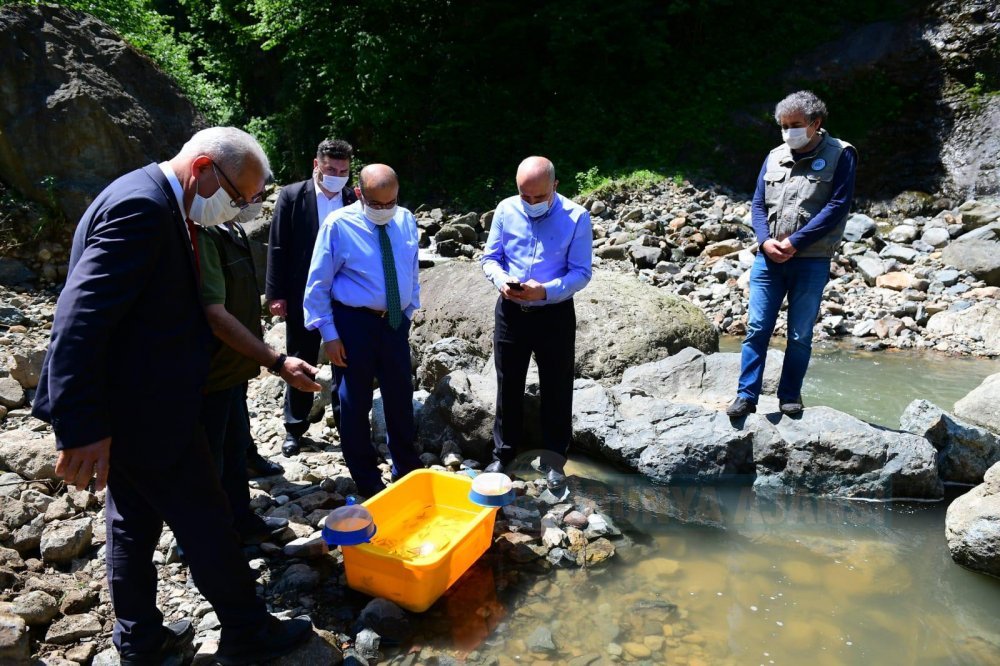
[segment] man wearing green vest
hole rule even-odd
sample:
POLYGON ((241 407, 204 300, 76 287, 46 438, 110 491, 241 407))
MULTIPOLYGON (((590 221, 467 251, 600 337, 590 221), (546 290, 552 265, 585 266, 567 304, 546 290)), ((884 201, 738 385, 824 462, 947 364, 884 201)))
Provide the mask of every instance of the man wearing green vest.
POLYGON ((787 297, 787 344, 777 395, 781 413, 795 416, 803 411, 801 389, 811 354, 812 333, 828 278, 831 258, 839 246, 853 198, 857 153, 853 146, 832 136, 822 127, 827 117, 826 105, 812 92, 799 90, 777 104, 774 116, 781 128, 784 142, 769 153, 759 174, 752 207, 752 222, 760 248, 751 271, 747 334, 742 347, 741 368, 737 397, 726 410, 729 417, 738 418, 754 412, 762 386, 767 350, 782 302, 787 297))
POLYGON ((239 223, 235 222, 200 229, 198 235, 198 254, 205 312, 215 338, 201 416, 201 420, 222 485, 229 499, 236 529, 244 543, 260 543, 288 522, 281 519, 262 518, 251 510, 246 467, 246 451, 253 443, 246 400, 248 380, 258 375, 261 365, 299 390, 316 392, 321 387, 312 380, 318 370, 302 360, 276 352, 263 342, 261 323, 261 302, 249 242, 239 223))

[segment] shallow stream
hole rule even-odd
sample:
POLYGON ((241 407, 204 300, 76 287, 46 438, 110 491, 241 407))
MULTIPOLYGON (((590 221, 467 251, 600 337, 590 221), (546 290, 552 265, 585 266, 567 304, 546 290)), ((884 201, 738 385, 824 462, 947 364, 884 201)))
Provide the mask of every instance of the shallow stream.
MULTIPOLYGON (((903 504, 843 501, 805 497, 758 498, 749 487, 662 487, 586 460, 576 459, 568 466, 577 492, 595 499, 634 541, 609 568, 594 570, 565 569, 547 573, 484 558, 428 614, 427 621, 438 625, 434 647, 455 649, 458 657, 496 655, 502 664, 627 662, 694 664, 1000 664, 1000 581, 966 571, 952 562, 945 542, 944 517, 948 502, 903 504)), ((898 415, 909 401, 922 396, 947 409, 988 375, 1000 371, 1000 362, 911 353, 866 353, 830 346, 816 351, 804 395, 809 404, 827 404, 871 421, 898 427, 898 415)), ((738 341, 726 341, 724 351, 738 350, 738 341)), ((950 488, 949 500, 962 490, 950 488)))

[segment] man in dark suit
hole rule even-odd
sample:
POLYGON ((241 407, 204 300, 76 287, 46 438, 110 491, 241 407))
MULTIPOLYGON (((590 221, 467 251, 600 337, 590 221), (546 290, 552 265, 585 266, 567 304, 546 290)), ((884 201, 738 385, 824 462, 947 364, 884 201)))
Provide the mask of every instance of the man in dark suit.
MULTIPOLYGON (((326 139, 319 144, 311 179, 285 186, 279 195, 270 229, 266 283, 266 296, 271 314, 286 318, 286 353, 313 365, 317 363, 321 339, 318 331, 305 329, 303 315, 303 300, 310 263, 319 227, 329 214, 357 201, 355 191, 349 187, 352 147, 347 141, 326 139)), ((285 393, 284 416, 286 435, 282 450, 285 455, 294 455, 300 450, 302 437, 308 428, 313 395, 288 385, 285 393)), ((339 400, 336 391, 332 394, 334 419, 339 421, 339 400)))
POLYGON ((213 466, 198 418, 209 359, 210 330, 199 296, 196 225, 218 225, 260 199, 269 168, 266 156, 252 136, 234 128, 211 128, 195 134, 174 159, 130 172, 109 185, 88 208, 75 232, 66 284, 58 301, 33 413, 53 426, 59 451, 56 473, 81 489, 95 476, 98 492, 106 486, 107 575, 116 617, 113 639, 124 664, 160 663, 181 653, 194 636, 186 619, 165 627, 156 603, 157 571, 152 561, 164 521, 171 527, 190 567, 195 584, 213 606, 222 624, 218 663, 241 664, 284 653, 311 634, 308 620, 279 620, 268 614, 240 548, 230 509, 213 466))

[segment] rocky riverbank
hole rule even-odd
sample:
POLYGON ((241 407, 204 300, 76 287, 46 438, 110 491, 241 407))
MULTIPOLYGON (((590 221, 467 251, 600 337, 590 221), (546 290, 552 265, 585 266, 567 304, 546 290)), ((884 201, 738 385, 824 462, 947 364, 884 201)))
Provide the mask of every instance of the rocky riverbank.
MULTIPOLYGON (((870 214, 856 213, 850 217, 840 252, 833 263, 816 328, 816 338, 849 337, 865 348, 933 349, 949 353, 1000 356, 1000 200, 957 202, 920 193, 905 193, 891 202, 871 207, 870 214)), ((758 248, 750 223, 750 201, 715 188, 701 189, 690 184, 668 181, 639 191, 608 192, 579 199, 591 212, 594 228, 595 267, 635 274, 638 279, 699 306, 719 333, 742 335, 745 331, 749 271, 758 248)), ((476 257, 487 236, 493 213, 448 215, 440 209, 417 209, 417 219, 422 231, 421 245, 440 257, 476 257)), ((785 320, 780 317, 776 334, 784 335, 785 320)))

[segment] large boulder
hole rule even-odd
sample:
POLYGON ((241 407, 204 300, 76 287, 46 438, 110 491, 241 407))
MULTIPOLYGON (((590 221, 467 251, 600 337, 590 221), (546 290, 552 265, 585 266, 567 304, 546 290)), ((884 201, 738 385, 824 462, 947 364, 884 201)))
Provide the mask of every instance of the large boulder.
POLYGON ((955 415, 972 423, 987 429, 1000 435, 1000 372, 986 377, 979 386, 955 403, 954 410, 955 415))
POLYGON ((946 535, 949 549, 955 562, 969 569, 994 576, 1000 577, 1000 464, 996 464, 986 473, 984 482, 967 493, 955 499, 948 508, 946 516, 946 535))
POLYGON ((959 419, 926 400, 914 400, 904 411, 900 419, 900 429, 925 437, 939 452, 939 466, 941 477, 944 481, 972 484, 981 483, 986 471, 1000 460, 1000 437, 985 429, 959 419))
POLYGON ((981 340, 985 351, 992 354, 1000 354, 1000 308, 996 301, 981 301, 966 309, 955 311, 947 310, 934 314, 928 321, 926 327, 928 332, 944 336, 961 336, 981 340))
POLYGON ((473 342, 454 337, 447 337, 436 341, 423 351, 421 358, 421 363, 417 370, 417 378, 419 386, 427 390, 433 390, 440 379, 455 370, 463 370, 467 372, 476 373, 483 369, 486 358, 486 354, 477 346, 473 342))
POLYGON ((70 222, 76 222, 94 197, 111 181, 123 173, 146 164, 172 157, 191 134, 205 123, 172 79, 102 22, 82 12, 45 3, 0 6, 0 93, 0 178, 30 198, 45 203, 51 198, 70 222))
POLYGON ((1000 224, 990 224, 967 233, 954 240, 943 250, 942 259, 946 264, 971 273, 991 286, 1000 286, 1000 224))
MULTIPOLYGON (((576 376, 600 379, 618 379, 627 368, 658 359, 690 346, 708 352, 718 350, 718 335, 701 310, 688 302, 636 281, 634 277, 614 272, 595 270, 590 284, 575 297, 577 324, 576 351, 576 376)), ((421 309, 416 316, 411 337, 419 348, 445 337, 459 337, 475 343, 486 355, 491 351, 497 290, 486 280, 478 263, 454 261, 423 271, 421 275, 421 309)))

